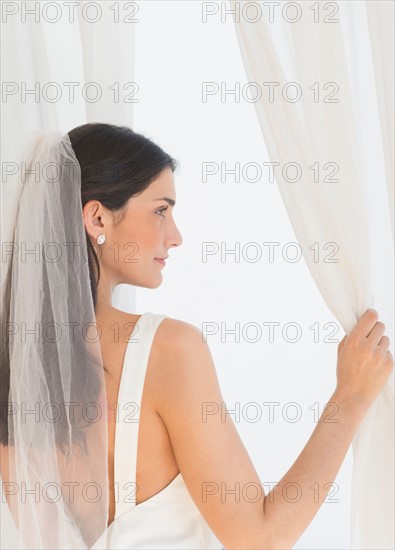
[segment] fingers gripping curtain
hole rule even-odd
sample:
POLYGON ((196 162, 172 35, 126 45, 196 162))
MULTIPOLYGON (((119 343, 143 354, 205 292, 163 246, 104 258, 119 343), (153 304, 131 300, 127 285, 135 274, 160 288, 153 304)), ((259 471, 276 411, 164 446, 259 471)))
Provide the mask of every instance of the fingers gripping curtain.
MULTIPOLYGON (((310 272, 326 304, 347 334, 368 307, 376 307, 391 336, 393 290, 385 278, 387 303, 377 304, 377 295, 382 292, 380 275, 393 266, 393 248, 388 234, 379 234, 383 227, 390 229, 390 222, 379 229, 371 218, 367 187, 361 167, 361 154, 358 149, 357 128, 341 24, 312 24, 306 13, 293 25, 280 20, 291 62, 292 78, 286 78, 285 62, 281 62, 265 16, 253 22, 239 12, 241 3, 231 0, 230 5, 246 74, 250 83, 275 83, 279 92, 271 102, 264 93, 254 104, 270 160, 282 166, 292 161, 300 166, 300 180, 290 183, 277 176, 277 185, 310 272), (296 80, 302 96, 296 101, 284 99, 285 84, 296 80), (335 175, 322 182, 324 176, 334 172, 326 171, 315 181, 312 170, 313 166, 334 169, 335 175), (380 265, 372 261, 372 246, 384 242, 386 247, 378 258, 380 265), (334 260, 317 261, 309 248, 318 242, 320 253, 334 260)), ((353 463, 351 517, 352 548, 394 548, 394 422, 394 403, 393 380, 392 376, 366 414, 353 441, 353 463)), ((387 174, 388 194, 384 182, 374 182, 383 205, 380 216, 389 217, 393 207, 388 205, 388 197, 393 197, 393 129, 391 125, 391 78, 381 79, 386 69, 382 47, 391 40, 387 35, 378 40, 377 33, 391 33, 391 24, 378 31, 377 12, 382 20, 390 16, 385 10, 383 2, 379 11, 370 10, 370 30, 373 36, 375 64, 387 174)), ((287 97, 296 98, 295 87, 289 87, 287 97)), ((308 11, 308 6, 298 5, 308 11)))

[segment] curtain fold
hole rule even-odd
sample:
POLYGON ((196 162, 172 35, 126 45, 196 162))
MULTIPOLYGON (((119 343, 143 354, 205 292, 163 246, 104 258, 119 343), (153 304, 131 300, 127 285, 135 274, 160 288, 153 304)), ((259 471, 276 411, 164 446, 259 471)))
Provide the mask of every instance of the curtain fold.
MULTIPOLYGON (((134 78, 135 32, 135 25, 132 10, 132 3, 118 2, 100 4, 97 11, 86 11, 83 1, 78 4, 78 18, 82 48, 81 52, 83 64, 83 83, 90 100, 85 102, 86 122, 102 122, 133 127, 133 115, 134 105, 139 102, 138 85, 134 78), (96 96, 101 99, 93 101, 96 96)), ((122 284, 117 286, 112 293, 112 305, 118 309, 132 313, 136 312, 136 292, 134 287, 122 284)))
MULTIPOLYGON (((299 164, 302 177, 291 183, 276 177, 278 188, 310 272, 326 304, 347 334, 367 308, 376 306, 391 338, 393 319, 393 290, 385 279, 379 276, 393 265, 393 242, 374 221, 370 196, 366 191, 372 183, 366 182, 357 132, 357 115, 350 84, 350 69, 347 64, 345 37, 339 12, 339 22, 334 24, 314 23, 305 15, 291 25, 278 17, 275 25, 270 25, 263 16, 255 22, 236 16, 238 2, 230 0, 236 33, 249 85, 262 85, 263 94, 254 104, 270 160, 283 166, 291 162, 299 164), (280 26, 285 38, 281 52, 275 42, 280 26), (378 298, 384 284, 388 301, 381 304, 378 298), (274 95, 269 100, 268 83, 274 83, 274 95), (311 247, 318 244, 320 256, 313 256, 311 247), (376 249, 379 242, 381 247, 378 266, 376 249)), ((353 441, 353 461, 351 518, 352 548, 394 549, 394 396, 392 376, 365 416, 353 441)), ((387 22, 382 28, 380 22, 390 17, 393 7, 386 9, 388 2, 381 2, 378 9, 371 7, 370 30, 373 38, 377 89, 386 166, 388 197, 383 202, 382 217, 393 215, 393 204, 388 208, 388 198, 393 197, 393 116, 393 81, 390 76, 382 77, 391 58, 387 51, 394 28, 387 22)))
POLYGON ((388 194, 392 228, 392 235, 394 240, 394 149, 394 77, 395 55, 394 32, 395 7, 394 2, 369 1, 365 2, 370 36, 373 65, 374 69, 381 128, 388 194))
POLYGON ((84 3, 80 2, 78 8, 78 16, 82 47, 82 55, 84 71, 84 83, 92 100, 85 102, 87 122, 99 121, 122 125, 133 125, 133 106, 138 100, 137 88, 134 78, 135 23, 126 21, 133 19, 130 15, 125 16, 125 6, 123 2, 117 2, 110 4, 104 4, 97 13, 86 11, 84 3), (101 98, 97 101, 93 100, 96 96, 101 98))

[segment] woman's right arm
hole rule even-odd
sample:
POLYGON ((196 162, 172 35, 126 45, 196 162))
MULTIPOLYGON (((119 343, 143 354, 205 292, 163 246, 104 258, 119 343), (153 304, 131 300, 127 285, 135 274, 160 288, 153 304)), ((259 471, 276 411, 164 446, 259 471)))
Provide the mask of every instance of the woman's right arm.
POLYGON ((378 321, 377 312, 368 309, 350 334, 343 339, 338 348, 337 387, 330 399, 328 409, 323 412, 309 440, 293 465, 276 486, 265 498, 265 518, 275 533, 273 541, 280 541, 278 548, 291 548, 296 542, 314 517, 328 493, 363 417, 374 399, 382 389, 393 369, 393 358, 388 350, 389 338, 383 335, 385 328, 384 324, 378 321), (283 498, 283 488, 291 483, 288 501, 283 498), (301 498, 293 502, 289 501, 295 497, 296 489, 300 492, 301 498), (293 490, 292 483, 298 483, 293 490))
POLYGON ((209 347, 203 340, 201 331, 193 325, 172 319, 164 320, 158 330, 155 363, 159 366, 153 377, 157 384, 155 407, 167 428, 177 463, 190 494, 208 524, 225 548, 274 549, 292 548, 317 512, 328 493, 361 421, 372 402, 384 386, 393 369, 393 358, 388 350, 389 339, 383 335, 385 326, 377 320, 377 313, 368 309, 348 336, 338 346, 337 387, 330 399, 336 409, 335 415, 333 405, 323 412, 311 437, 295 462, 272 491, 265 495, 263 486, 233 422, 226 410, 209 347), (290 503, 295 495, 295 487, 301 495, 300 499, 290 503), (319 488, 318 492, 311 489, 314 483, 319 488), (287 492, 282 488, 289 483, 287 492), (255 498, 260 490, 261 498, 255 498))

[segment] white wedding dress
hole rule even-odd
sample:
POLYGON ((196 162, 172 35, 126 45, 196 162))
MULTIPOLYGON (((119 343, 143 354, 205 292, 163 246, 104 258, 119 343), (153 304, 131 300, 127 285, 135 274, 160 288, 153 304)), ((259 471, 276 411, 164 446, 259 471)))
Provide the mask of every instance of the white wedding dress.
MULTIPOLYGON (((139 425, 138 421, 144 383, 151 346, 157 328, 166 315, 155 314, 148 312, 139 317, 127 346, 119 389, 118 402, 119 420, 116 425, 114 457, 114 482, 119 491, 116 495, 115 519, 94 544, 91 550, 97 550, 192 549, 222 549, 222 545, 211 530, 192 499, 180 472, 163 490, 147 500, 137 505, 134 501, 136 482, 136 469, 139 425), (130 403, 139 405, 131 408, 130 403)), ((16 527, 8 508, 2 497, 0 518, 3 528, 7 525, 7 533, 0 532, 0 547, 9 550, 20 547, 16 541, 16 527)), ((65 542, 63 549, 77 549, 65 542)))
POLYGON ((180 473, 163 489, 152 497, 137 505, 133 502, 135 493, 137 452, 139 423, 135 419, 139 417, 143 389, 149 355, 155 333, 160 323, 168 316, 147 312, 140 316, 127 346, 119 390, 118 404, 119 418, 123 414, 135 421, 117 422, 116 427, 114 458, 114 475, 115 487, 119 487, 119 493, 116 497, 115 519, 91 549, 109 549, 113 550, 146 549, 222 549, 221 544, 210 529, 193 500, 180 473), (130 406, 131 401, 139 406, 134 408, 130 406))

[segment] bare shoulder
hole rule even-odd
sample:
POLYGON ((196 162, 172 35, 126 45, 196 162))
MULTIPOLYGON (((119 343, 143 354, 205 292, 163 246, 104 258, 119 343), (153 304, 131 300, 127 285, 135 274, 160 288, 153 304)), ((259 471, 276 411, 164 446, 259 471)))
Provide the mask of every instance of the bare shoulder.
POLYGON ((155 344, 151 352, 151 358, 156 366, 156 377, 162 401, 181 392, 185 392, 187 383, 192 385, 205 380, 206 385, 216 390, 217 396, 222 399, 215 367, 209 347, 203 336, 202 331, 197 326, 182 320, 167 317, 160 323, 154 340, 155 344))
POLYGON ((196 326, 188 322, 170 317, 166 317, 160 324, 158 328, 158 339, 157 343, 162 346, 166 347, 168 351, 177 349, 179 350, 186 346, 203 342, 203 336, 201 330, 196 326))

